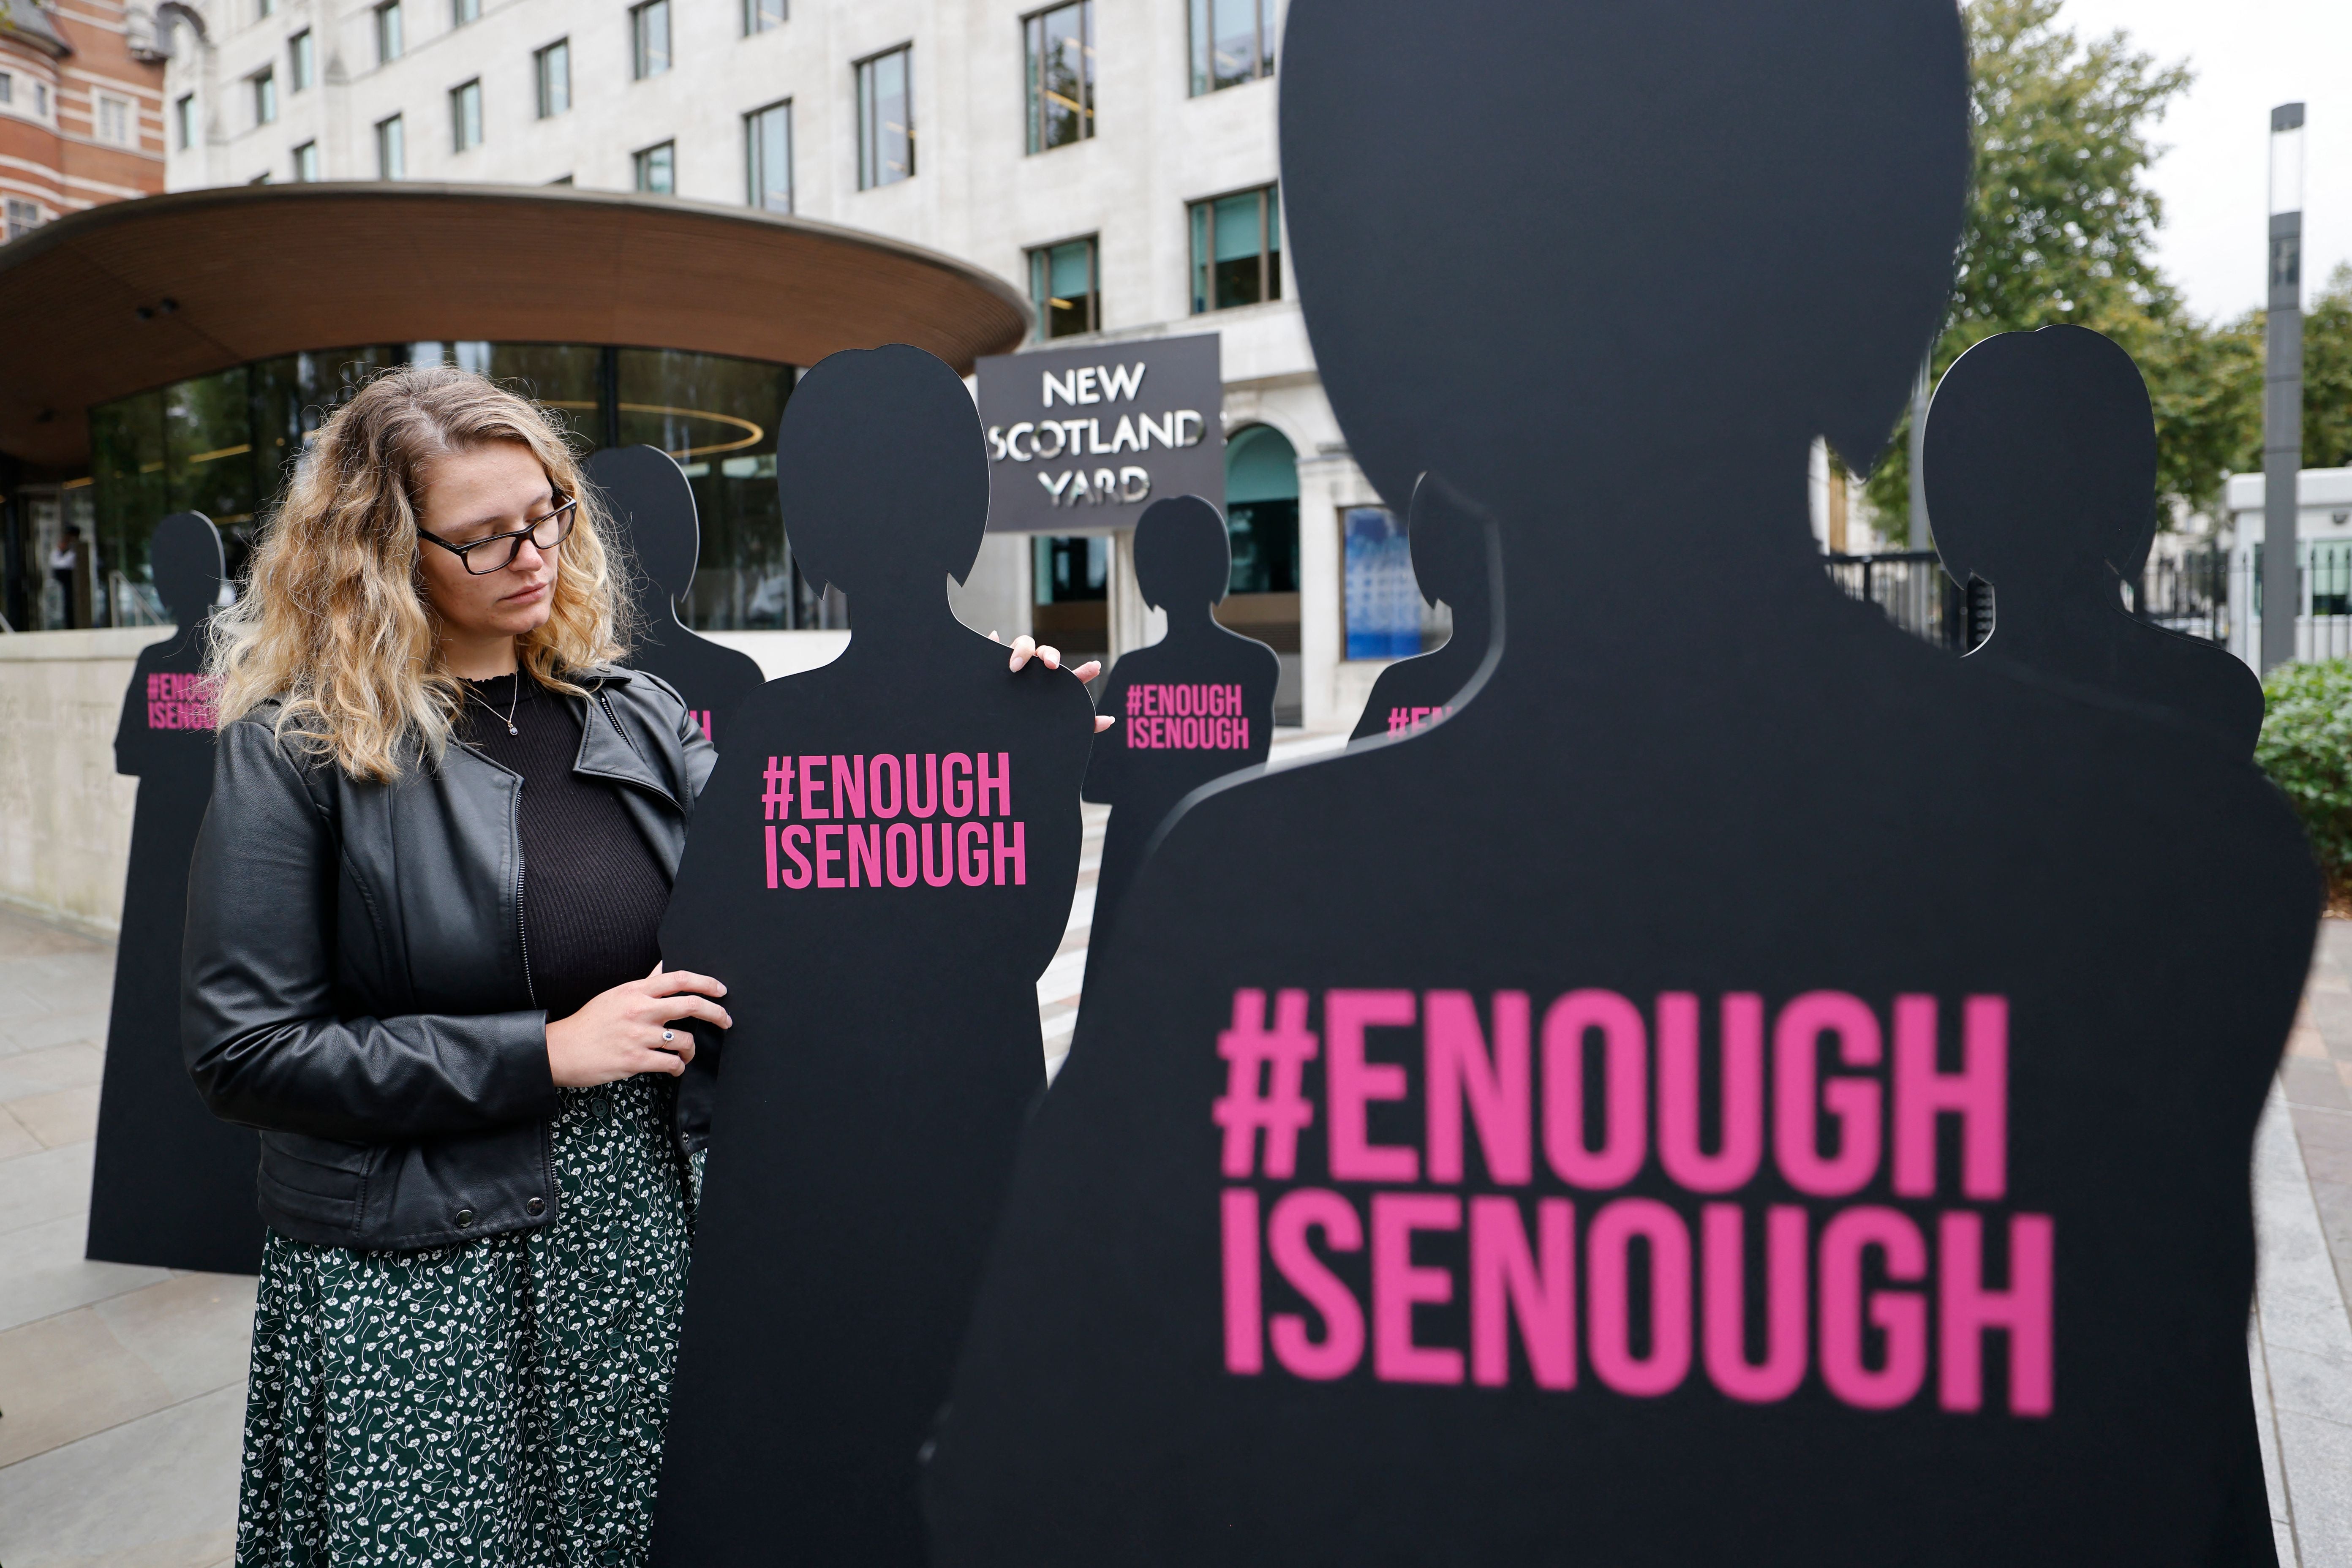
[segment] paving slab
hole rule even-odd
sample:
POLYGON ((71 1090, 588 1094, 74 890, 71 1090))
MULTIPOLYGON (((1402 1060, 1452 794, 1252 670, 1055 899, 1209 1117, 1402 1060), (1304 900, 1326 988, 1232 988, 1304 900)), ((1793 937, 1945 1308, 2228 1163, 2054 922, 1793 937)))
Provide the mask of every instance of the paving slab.
MULTIPOLYGON (((7 1162, 5 1196, 0 1196, 0 1236, 86 1212, 93 1163, 93 1144, 86 1141, 25 1154, 7 1162)), ((5 1289, 6 1264, 0 1261, 0 1291, 5 1289)))
MULTIPOLYGON (((83 1256, 87 1226, 86 1210, 78 1210, 53 1220, 0 1234, 0 1332, 170 1279, 170 1271, 160 1268, 88 1260, 83 1256)), ((0 1169, 0 1184, 13 1168, 41 1156, 26 1156, 0 1169)), ((5 1409, 5 1384, 0 1383, 0 1409, 5 1409)))
POLYGON ((251 1334, 258 1280, 251 1276, 175 1272, 165 1281, 100 1300, 89 1309, 108 1326, 116 1340, 159 1377, 175 1400, 188 1399, 246 1381, 249 1368, 251 1334))
POLYGON ((9 1466, 178 1403, 169 1386, 150 1366, 123 1345, 96 1311, 85 1307, 0 1332, 0 1385, 6 1401, 0 1408, 0 1467, 9 1466))
POLYGON ((241 1384, 110 1428, 0 1471, 0 1562, 14 1568, 205 1568, 226 1561, 233 1549, 245 1391, 241 1384))

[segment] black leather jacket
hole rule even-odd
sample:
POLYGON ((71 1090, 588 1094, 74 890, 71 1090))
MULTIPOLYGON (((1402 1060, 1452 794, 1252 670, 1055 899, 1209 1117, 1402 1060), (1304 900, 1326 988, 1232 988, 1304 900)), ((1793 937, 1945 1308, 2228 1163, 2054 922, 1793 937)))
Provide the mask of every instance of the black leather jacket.
MULTIPOLYGON (((520 777, 454 742, 440 764, 412 763, 394 784, 354 781, 273 734, 274 703, 226 727, 218 737, 213 798, 193 856, 182 983, 183 1048, 197 1087, 216 1115, 261 1130, 258 1209, 269 1226, 292 1238, 356 1249, 415 1249, 544 1225, 555 1218, 560 1195, 551 1163, 550 1124, 558 1106, 525 949, 521 906, 520 777)), ((675 689, 643 671, 600 670, 572 701, 583 727, 575 771, 618 783, 625 807, 674 877, 694 804, 715 756, 675 689)), ((677 1135, 698 1148, 707 1128, 710 1062, 699 1057, 678 1094, 677 1135)))

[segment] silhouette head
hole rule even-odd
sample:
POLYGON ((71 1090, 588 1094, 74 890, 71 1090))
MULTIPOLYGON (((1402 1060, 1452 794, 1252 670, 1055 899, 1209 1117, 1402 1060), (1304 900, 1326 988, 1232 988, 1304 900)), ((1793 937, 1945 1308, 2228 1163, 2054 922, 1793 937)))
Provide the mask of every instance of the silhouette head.
POLYGON ((1216 508, 1199 496, 1187 495, 1157 500, 1145 510, 1135 532, 1134 563, 1141 595, 1153 607, 1180 612, 1217 605, 1226 596, 1231 576, 1231 544, 1224 521, 1216 508))
POLYGON ((2135 576, 2155 533, 2157 445, 2151 404, 2144 380, 2128 353, 2101 334, 2079 326, 2055 326, 1990 336, 1954 362, 1936 390, 1926 427, 1923 472, 1937 552, 1955 578, 1982 577, 1998 590, 2049 584, 2101 561, 2135 576))
POLYGON ((589 480, 603 493, 613 532, 638 567, 634 586, 642 609, 670 605, 691 586, 699 554, 698 515, 691 486, 678 464, 658 447, 643 445, 598 450, 583 465, 589 480))
POLYGON ((1583 452, 1686 449, 1695 423, 1738 442, 1740 456, 1786 445, 1793 465, 1816 434, 1859 457, 1884 446, 1945 309, 1970 170, 1966 48, 1953 0, 1819 0, 1805 5, 1648 0, 1643 4, 1461 0, 1437 30, 1412 0, 1293 0, 1286 28, 1280 112, 1285 212, 1301 300, 1322 377, 1358 461, 1393 505, 1423 470, 1446 472, 1493 505, 1491 477, 1516 476, 1524 506, 1556 477, 1563 433, 1583 452), (1413 192, 1413 221, 1397 223, 1397 191, 1413 192), (1434 84, 1475 81, 1475 94, 1438 90, 1434 84))
POLYGON ((1486 606, 1491 595, 1485 523, 1440 477, 1426 473, 1416 482, 1408 516, 1408 538, 1413 572, 1423 599, 1433 605, 1442 602, 1457 612, 1474 612, 1486 606))
POLYGON ((204 514, 187 511, 170 514, 158 523, 148 546, 152 583, 175 623, 184 626, 202 617, 216 605, 226 577, 225 556, 217 529, 204 514))
POLYGON ((856 604, 859 595, 941 585, 948 576, 962 582, 979 552, 990 504, 986 451, 976 409, 961 378, 946 363, 917 347, 892 345, 833 353, 805 373, 786 405, 778 436, 777 475, 783 522, 795 555, 808 579, 839 587, 856 604))

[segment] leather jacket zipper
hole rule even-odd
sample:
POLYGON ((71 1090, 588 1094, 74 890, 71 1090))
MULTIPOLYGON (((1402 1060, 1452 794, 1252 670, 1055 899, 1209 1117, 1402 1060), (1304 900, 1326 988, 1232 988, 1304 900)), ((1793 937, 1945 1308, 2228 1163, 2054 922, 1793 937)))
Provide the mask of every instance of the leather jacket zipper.
POLYGON ((510 826, 514 836, 516 868, 514 884, 518 915, 518 934, 527 995, 532 1005, 536 1005, 535 986, 532 981, 528 952, 527 921, 523 903, 525 870, 520 826, 520 798, 522 783, 519 780, 510 808, 510 826))

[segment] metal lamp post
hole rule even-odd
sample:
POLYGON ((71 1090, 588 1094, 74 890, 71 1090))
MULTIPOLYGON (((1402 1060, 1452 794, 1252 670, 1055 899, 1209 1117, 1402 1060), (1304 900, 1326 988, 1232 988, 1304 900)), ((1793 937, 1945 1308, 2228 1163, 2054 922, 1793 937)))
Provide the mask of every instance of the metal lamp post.
POLYGON ((2298 569, 2298 479, 2302 458, 2302 404, 2303 360, 2300 267, 2304 174, 2304 103, 2281 104, 2272 111, 2269 169, 2269 250, 2263 453, 2265 487, 2262 603, 2261 664, 2264 670, 2296 658, 2296 633, 2301 597, 2298 569))

